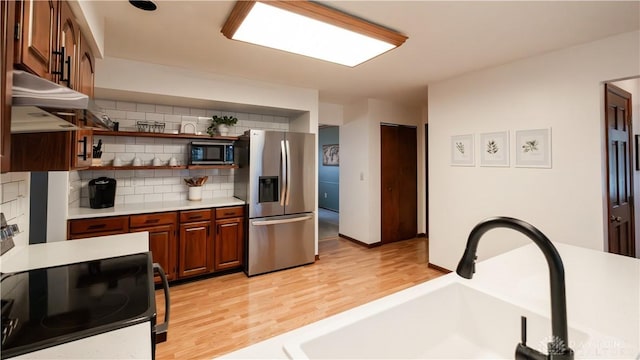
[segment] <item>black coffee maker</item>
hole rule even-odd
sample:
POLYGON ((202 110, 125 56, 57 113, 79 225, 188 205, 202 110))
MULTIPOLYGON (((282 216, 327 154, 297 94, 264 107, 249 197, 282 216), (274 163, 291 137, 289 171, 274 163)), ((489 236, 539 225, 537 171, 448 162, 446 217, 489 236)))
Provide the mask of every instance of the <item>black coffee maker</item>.
POLYGON ((92 179, 89 183, 89 195, 90 207, 95 209, 113 207, 115 198, 116 186, 116 180, 112 178, 101 177, 96 179, 92 179))

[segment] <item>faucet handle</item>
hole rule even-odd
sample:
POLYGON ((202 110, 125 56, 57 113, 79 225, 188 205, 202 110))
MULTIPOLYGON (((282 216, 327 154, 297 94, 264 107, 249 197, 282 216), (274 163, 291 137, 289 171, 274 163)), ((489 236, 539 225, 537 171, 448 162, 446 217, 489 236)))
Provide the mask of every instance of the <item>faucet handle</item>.
POLYGON ((521 316, 521 342, 517 345, 515 353, 515 360, 545 360, 549 358, 544 354, 536 350, 531 348, 526 345, 527 335, 527 320, 526 316, 521 316))

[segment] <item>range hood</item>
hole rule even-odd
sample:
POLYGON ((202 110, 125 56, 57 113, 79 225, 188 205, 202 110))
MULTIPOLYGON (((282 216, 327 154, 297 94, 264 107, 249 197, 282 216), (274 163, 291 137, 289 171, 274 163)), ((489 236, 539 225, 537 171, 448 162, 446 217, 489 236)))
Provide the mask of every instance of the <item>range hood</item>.
POLYGON ((79 129, 74 125, 59 116, 77 116, 76 110, 84 110, 83 116, 92 120, 97 126, 109 129, 113 128, 113 123, 86 95, 24 71, 13 70, 12 100, 11 133, 24 133, 66 131, 79 129))

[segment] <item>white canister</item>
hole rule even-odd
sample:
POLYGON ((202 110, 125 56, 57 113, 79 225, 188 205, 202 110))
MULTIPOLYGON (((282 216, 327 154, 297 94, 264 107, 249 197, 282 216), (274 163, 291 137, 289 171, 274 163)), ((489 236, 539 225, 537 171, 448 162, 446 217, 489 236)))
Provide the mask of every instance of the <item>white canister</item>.
POLYGON ((203 200, 202 199, 202 187, 200 186, 189 186, 188 189, 188 200, 195 201, 203 200))

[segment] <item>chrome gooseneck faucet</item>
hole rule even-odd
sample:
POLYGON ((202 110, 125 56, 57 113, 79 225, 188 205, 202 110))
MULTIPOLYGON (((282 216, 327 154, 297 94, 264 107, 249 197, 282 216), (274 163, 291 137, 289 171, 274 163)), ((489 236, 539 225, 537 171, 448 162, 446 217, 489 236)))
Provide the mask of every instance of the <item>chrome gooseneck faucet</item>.
POLYGON ((456 270, 457 274, 467 279, 471 279, 475 270, 476 253, 479 240, 487 231, 496 228, 507 228, 515 230, 527 236, 538 246, 545 256, 549 268, 551 301, 552 342, 548 342, 548 356, 526 345, 526 318, 523 319, 522 334, 522 342, 516 346, 515 359, 553 359, 572 360, 574 355, 568 344, 568 333, 564 271, 563 263, 556 249, 547 237, 535 227, 521 220, 507 217, 493 217, 485 220, 476 225, 469 235, 465 251, 456 270))

